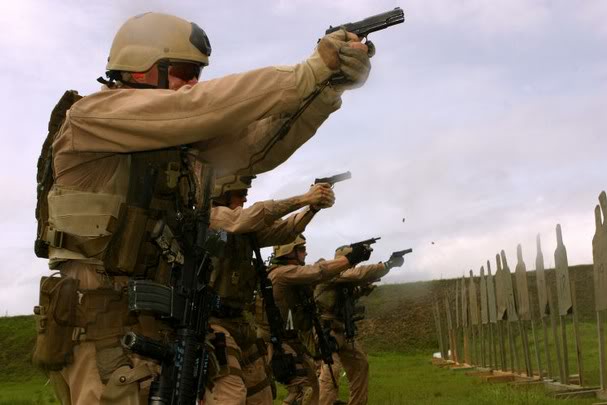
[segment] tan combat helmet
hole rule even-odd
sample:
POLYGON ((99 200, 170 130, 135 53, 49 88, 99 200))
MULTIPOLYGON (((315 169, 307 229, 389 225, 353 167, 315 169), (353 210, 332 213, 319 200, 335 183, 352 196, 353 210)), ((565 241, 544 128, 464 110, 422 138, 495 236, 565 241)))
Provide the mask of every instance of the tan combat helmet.
POLYGON ((191 62, 204 66, 208 65, 211 52, 211 45, 205 32, 197 25, 177 17, 165 14, 148 12, 131 18, 125 22, 114 37, 107 64, 108 76, 113 79, 117 78, 116 72, 146 72, 156 63, 160 61, 172 61, 191 62))
POLYGON ((229 191, 240 190, 245 190, 251 188, 252 180, 257 177, 253 175, 251 176, 226 175, 215 180, 215 184, 213 190, 211 194, 211 198, 215 203, 220 204, 227 204, 225 193, 229 191))
POLYGON ((298 246, 304 246, 306 243, 306 239, 304 235, 300 233, 292 243, 287 244, 278 246, 274 246, 273 250, 273 254, 274 258, 279 258, 288 255, 298 246))

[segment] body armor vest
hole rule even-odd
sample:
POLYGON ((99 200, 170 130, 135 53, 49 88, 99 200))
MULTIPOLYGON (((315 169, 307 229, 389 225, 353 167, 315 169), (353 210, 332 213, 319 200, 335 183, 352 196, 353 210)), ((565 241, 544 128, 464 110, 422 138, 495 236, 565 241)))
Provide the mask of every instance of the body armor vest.
POLYGON ((337 309, 338 294, 337 291, 338 286, 334 285, 326 284, 321 284, 316 287, 314 293, 316 302, 320 313, 324 317, 335 317, 337 309))
MULTIPOLYGON (((286 324, 286 330, 296 330, 298 333, 311 331, 313 323, 311 315, 307 313, 301 304, 301 300, 302 294, 313 294, 312 288, 307 285, 297 285, 285 286, 277 283, 274 287, 274 295, 276 303, 286 324)), ((276 271, 281 265, 272 265, 267 271, 276 271)))
POLYGON ((252 261, 253 251, 248 234, 228 234, 227 241, 224 252, 217 257, 213 257, 213 270, 210 281, 211 286, 219 297, 222 303, 232 309, 242 310, 248 305, 252 303, 254 296, 254 292, 257 286, 257 274, 252 261))
POLYGON ((188 165, 185 148, 178 147, 164 150, 131 153, 122 156, 112 180, 117 186, 112 188, 113 192, 101 193, 68 189, 54 184, 48 196, 49 214, 48 237, 50 265, 67 260, 80 260, 100 265, 110 274, 121 275, 130 275, 167 282, 172 262, 183 263, 183 257, 177 240, 184 218, 190 210, 186 208, 195 205, 196 182, 188 165))

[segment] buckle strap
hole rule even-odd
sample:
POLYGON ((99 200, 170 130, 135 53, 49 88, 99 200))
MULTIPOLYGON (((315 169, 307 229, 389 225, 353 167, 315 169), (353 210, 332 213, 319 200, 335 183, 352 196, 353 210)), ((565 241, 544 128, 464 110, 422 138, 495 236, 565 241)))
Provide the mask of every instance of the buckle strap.
POLYGON ((256 360, 265 356, 268 354, 266 344, 263 338, 258 338, 250 347, 243 351, 243 357, 240 363, 242 367, 253 364, 256 360))
POLYGON ((43 239, 52 247, 58 249, 65 249, 74 252, 80 253, 88 258, 94 257, 100 255, 106 248, 112 236, 113 235, 106 235, 93 238, 84 238, 48 227, 46 231, 46 237, 43 239))
POLYGON ((242 357, 240 351, 237 350, 237 349, 230 347, 226 347, 226 349, 227 355, 232 357, 236 358, 239 363, 242 364, 242 357))
POLYGON ((230 375, 235 375, 239 377, 244 381, 244 374, 241 369, 235 367, 229 366, 228 369, 230 375))
POLYGON ((267 376, 266 378, 258 383, 251 387, 247 387, 247 398, 252 396, 260 392, 270 385, 270 381, 267 376))
POLYGON ((255 350, 249 354, 243 357, 239 362, 243 368, 244 367, 253 364, 256 360, 262 357, 263 355, 257 348, 256 346, 252 346, 256 349, 255 350))

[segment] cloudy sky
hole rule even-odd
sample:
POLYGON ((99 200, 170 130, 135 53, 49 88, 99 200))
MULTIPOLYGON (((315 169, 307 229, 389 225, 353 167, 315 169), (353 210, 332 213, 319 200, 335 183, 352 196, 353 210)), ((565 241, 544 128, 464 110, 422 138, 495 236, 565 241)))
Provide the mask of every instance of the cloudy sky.
POLYGON ((307 57, 327 26, 348 22, 400 6, 405 10, 406 23, 371 36, 377 48, 368 85, 345 95, 342 109, 333 115, 311 140, 277 170, 258 177, 249 201, 283 198, 304 192, 315 178, 350 170, 354 179, 336 186, 337 205, 321 213, 307 231, 310 259, 331 256, 335 246, 381 235, 371 260, 387 259, 391 251, 412 247, 414 251, 403 268, 395 270, 383 280, 389 283, 460 276, 472 268, 477 275, 479 267, 503 248, 513 269, 517 244, 521 242, 528 269, 534 267, 535 235, 541 233, 547 266, 553 265, 556 223, 561 223, 571 265, 592 262, 593 211, 599 192, 606 188, 607 116, 605 110, 607 90, 607 1, 460 0, 412 0, 402 3, 386 0, 144 1, 62 1, 25 0, 4 4, 0 14, 2 62, 0 72, 4 89, 0 113, 3 143, 0 153, 0 179, 3 192, 0 201, 0 314, 27 314, 36 303, 38 277, 48 273, 45 261, 34 257, 32 246, 35 235, 35 167, 51 109, 65 89, 78 89, 82 95, 97 91, 114 32, 128 17, 148 10, 170 13, 195 21, 208 32, 213 48, 212 64, 202 73, 206 79, 269 65, 297 63, 307 57))

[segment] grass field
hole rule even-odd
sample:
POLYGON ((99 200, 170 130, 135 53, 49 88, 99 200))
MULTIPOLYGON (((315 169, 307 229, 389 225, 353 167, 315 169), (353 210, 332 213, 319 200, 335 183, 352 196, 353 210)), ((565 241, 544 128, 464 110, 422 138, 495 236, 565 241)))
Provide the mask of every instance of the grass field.
POLYGON ((51 387, 46 385, 46 378, 41 375, 37 375, 26 381, 16 382, 0 382, 0 404, 5 405, 34 405, 59 404, 52 391, 51 387))
MULTIPOLYGON (((520 405, 527 404, 591 404, 597 400, 585 400, 565 401, 548 398, 540 387, 512 387, 507 385, 485 384, 476 378, 446 369, 438 368, 430 364, 430 356, 421 354, 410 355, 390 353, 385 353, 369 356, 371 374, 369 404, 375 405, 418 404, 422 405, 429 404, 444 405, 461 404, 479 405, 488 404, 520 405)), ((0 405, 57 404, 49 387, 45 387, 45 379, 40 376, 24 382, 0 382, 0 405)), ((341 379, 341 398, 345 400, 347 396, 346 379, 341 379)), ((284 397, 284 390, 280 389, 280 398, 284 397)), ((277 399, 276 404, 281 403, 277 399)))
MULTIPOLYGON (((376 405, 418 405, 451 405, 455 404, 486 405, 494 404, 515 405, 526 405, 533 404, 542 405, 591 404, 597 401, 591 399, 570 401, 558 400, 547 397, 541 387, 525 386, 519 386, 515 387, 503 384, 487 384, 474 377, 467 376, 462 373, 436 367, 430 364, 430 356, 422 354, 409 355, 390 353, 383 353, 369 356, 371 378, 369 389, 369 404, 376 405)), ((347 389, 342 389, 340 393, 340 399, 347 400, 347 389)), ((342 378, 340 384, 340 389, 346 386, 346 379, 342 378)), ((281 404, 277 399, 274 404, 281 404)))

